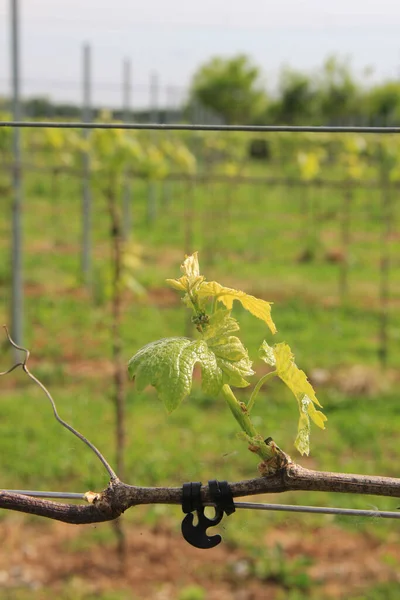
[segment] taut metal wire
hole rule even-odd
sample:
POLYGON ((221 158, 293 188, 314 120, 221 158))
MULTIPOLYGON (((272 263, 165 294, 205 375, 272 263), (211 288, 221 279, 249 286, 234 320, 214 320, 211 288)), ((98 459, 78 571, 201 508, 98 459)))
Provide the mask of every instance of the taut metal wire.
POLYGON ((23 128, 50 128, 73 129, 77 128, 82 129, 108 129, 141 130, 178 131, 253 132, 262 133, 274 132, 309 133, 347 133, 370 134, 400 134, 400 127, 344 126, 305 126, 271 125, 260 126, 256 125, 211 125, 189 124, 125 123, 73 122, 6 121, 0 121, 0 127, 23 128))
MULTIPOLYGON (((316 507, 300 505, 292 505, 245 502, 235 502, 234 505, 236 509, 248 509, 285 512, 298 513, 304 513, 362 517, 388 518, 391 519, 400 519, 400 512, 388 511, 382 511, 375 509, 368 510, 339 508, 333 507, 316 507)), ((33 497, 67 499, 75 499, 86 500, 85 493, 52 492, 48 491, 18 490, 0 490, 6 492, 19 494, 33 497)), ((205 503, 204 506, 214 506, 213 503, 205 503)))
POLYGON ((360 517, 372 517, 400 519, 400 512, 389 511, 369 510, 322 507, 318 507, 295 505, 270 504, 246 502, 235 502, 235 508, 250 509, 272 511, 276 511, 298 513, 304 513, 321 514, 336 515, 360 517))
POLYGON ((16 490, 6 489, 1 491, 11 493, 19 494, 32 497, 47 498, 70 499, 78 499, 85 500, 85 494, 83 493, 56 492, 48 491, 21 490, 16 490))

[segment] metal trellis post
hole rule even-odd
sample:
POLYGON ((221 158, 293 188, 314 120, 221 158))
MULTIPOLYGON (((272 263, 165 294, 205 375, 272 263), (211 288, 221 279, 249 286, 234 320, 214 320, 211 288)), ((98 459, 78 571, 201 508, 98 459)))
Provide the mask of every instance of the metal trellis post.
MULTIPOLYGON (((123 120, 126 124, 130 121, 131 107, 132 74, 130 58, 123 61, 123 80, 122 85, 123 107, 123 120)), ((123 186, 122 198, 123 232, 124 239, 126 240, 130 237, 132 222, 131 199, 132 185, 127 175, 126 177, 123 186)))
MULTIPOLYGON (((159 124, 159 112, 158 108, 159 98, 159 80, 157 72, 152 72, 150 79, 150 121, 154 124, 159 124)), ((156 183, 152 180, 150 180, 148 188, 148 195, 147 218, 148 223, 150 224, 154 222, 156 218, 157 207, 156 188, 156 183)), ((152 135, 152 139, 154 139, 154 132, 152 135)))
MULTIPOLYGON (((11 311, 12 335, 18 345, 21 345, 23 338, 23 277, 22 254, 22 188, 21 165, 21 144, 20 137, 21 133, 19 128, 13 128, 13 166, 12 173, 13 193, 12 216, 12 256, 11 260, 12 270, 12 306, 11 311)), ((18 0, 11 0, 11 59, 12 81, 12 109, 14 122, 21 120, 20 90, 19 22, 18 0)))
MULTIPOLYGON (((82 251, 81 266, 84 284, 89 286, 91 282, 91 215, 92 209, 90 181, 90 159, 88 151, 86 149, 83 154, 83 173, 82 196, 82 251)), ((92 117, 91 110, 91 50, 89 44, 83 45, 83 98, 82 121, 86 123, 90 122, 92 117)), ((82 134, 85 141, 89 139, 89 130, 85 129, 82 134)))

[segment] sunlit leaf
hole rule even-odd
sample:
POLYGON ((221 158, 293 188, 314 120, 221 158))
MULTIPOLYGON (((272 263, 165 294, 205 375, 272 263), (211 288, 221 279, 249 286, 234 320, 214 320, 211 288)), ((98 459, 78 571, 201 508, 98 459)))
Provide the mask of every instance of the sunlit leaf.
POLYGON ((307 409, 300 408, 300 416, 298 426, 298 433, 295 442, 295 446, 302 455, 308 455, 310 447, 309 441, 310 437, 310 419, 308 414, 307 409))
POLYGON ((183 277, 179 279, 166 279, 166 283, 176 290, 179 291, 186 291, 188 286, 188 282, 186 277, 183 277))
POLYGON ((309 454, 310 417, 319 428, 324 429, 327 418, 321 411, 316 410, 315 405, 321 407, 314 390, 307 378, 306 374, 296 366, 293 355, 289 346, 285 343, 280 343, 271 347, 264 341, 259 352, 261 358, 271 366, 275 366, 277 373, 280 378, 289 388, 297 399, 299 408, 300 416, 298 428, 298 434, 295 443, 295 445, 302 454, 309 454))
POLYGON ((183 291, 188 292, 196 290, 198 285, 204 281, 204 277, 200 275, 200 270, 198 258, 198 252, 194 252, 193 254, 186 257, 180 268, 183 273, 182 277, 178 279, 167 279, 166 281, 170 286, 179 291, 183 291))
POLYGON ((214 281, 210 282, 204 282, 198 287, 197 294, 200 298, 213 297, 224 304, 227 309, 231 310, 233 305, 234 300, 238 300, 246 310, 247 310, 256 317, 264 321, 268 326, 273 334, 277 332, 276 328, 271 316, 271 303, 261 299, 259 299, 242 291, 225 287, 214 281))
POLYGON ((297 398, 299 394, 305 394, 316 404, 320 406, 312 386, 308 380, 306 374, 296 366, 292 352, 289 346, 284 342, 275 345, 273 348, 276 361, 276 368, 278 375, 286 384, 297 398))
POLYGON ((198 277, 200 274, 200 270, 198 258, 198 252, 194 252, 192 255, 186 256, 184 261, 181 266, 181 271, 191 280, 198 277))

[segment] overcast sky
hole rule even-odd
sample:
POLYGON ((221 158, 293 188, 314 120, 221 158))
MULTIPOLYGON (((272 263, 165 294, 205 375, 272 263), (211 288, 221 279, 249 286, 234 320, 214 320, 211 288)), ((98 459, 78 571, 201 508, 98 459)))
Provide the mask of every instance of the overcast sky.
MULTIPOLYGON (((151 72, 157 72, 163 89, 161 102, 166 94, 166 86, 186 87, 196 67, 213 55, 229 56, 242 51, 248 54, 262 67, 270 88, 276 85, 278 71, 284 64, 310 71, 318 66, 330 53, 350 57, 355 70, 360 73, 366 65, 374 68, 374 80, 400 76, 400 0, 202 0, 33 0, 20 0, 23 92, 33 94, 47 93, 57 99, 80 99, 81 49, 85 41, 92 45, 94 101, 113 104, 121 103, 122 58, 129 57, 132 61, 136 104, 143 104, 151 72)), ((9 91, 10 66, 9 43, 9 0, 0 0, 0 94, 9 91)))

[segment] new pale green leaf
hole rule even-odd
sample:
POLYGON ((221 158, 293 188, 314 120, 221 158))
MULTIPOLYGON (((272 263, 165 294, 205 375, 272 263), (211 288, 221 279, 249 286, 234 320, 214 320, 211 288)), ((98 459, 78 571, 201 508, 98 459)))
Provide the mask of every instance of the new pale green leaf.
POLYGON ((300 405, 300 416, 298 426, 298 433, 295 442, 295 446, 302 455, 306 454, 307 456, 309 453, 310 425, 310 420, 307 408, 308 408, 306 403, 300 405))
POLYGON ((270 346, 268 345, 266 341, 263 341, 263 342, 259 350, 259 354, 260 358, 270 366, 274 367, 276 364, 276 359, 274 353, 274 349, 270 346))
POLYGON ((170 286, 179 291, 184 291, 188 293, 196 289, 198 285, 204 281, 204 277, 200 275, 200 269, 198 259, 198 252, 194 252, 193 255, 186 256, 185 259, 180 268, 183 273, 182 277, 178 279, 167 279, 166 281, 170 286))
POLYGON ((302 394, 306 394, 310 399, 313 402, 319 406, 321 406, 316 396, 313 388, 307 378, 306 374, 295 365, 293 353, 288 345, 285 342, 274 345, 273 349, 276 362, 276 369, 280 378, 283 380, 297 398, 302 394))
POLYGON ((227 309, 231 310, 233 305, 234 300, 238 300, 246 310, 256 317, 264 321, 268 326, 273 334, 277 332, 276 328, 271 316, 271 303, 248 294, 242 291, 229 288, 223 286, 213 280, 212 282, 202 282, 197 289, 197 294, 199 298, 213 297, 224 304, 227 309))
POLYGON ((298 427, 298 433, 295 444, 300 453, 309 455, 309 447, 310 417, 319 428, 324 429, 327 418, 321 411, 316 410, 315 405, 321 407, 313 388, 307 378, 306 374, 296 366, 293 355, 289 346, 285 343, 280 343, 271 347, 264 341, 260 349, 260 357, 268 364, 275 366, 277 373, 280 378, 289 388, 297 399, 299 408, 300 416, 298 427))

